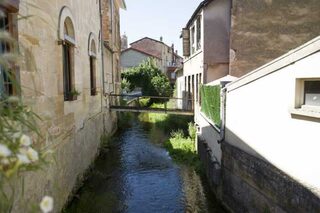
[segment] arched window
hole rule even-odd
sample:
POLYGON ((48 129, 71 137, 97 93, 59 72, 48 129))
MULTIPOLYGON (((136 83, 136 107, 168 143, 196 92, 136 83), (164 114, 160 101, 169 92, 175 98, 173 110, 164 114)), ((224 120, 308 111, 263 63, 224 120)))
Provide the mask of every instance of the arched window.
POLYGON ((64 100, 67 101, 71 101, 76 100, 78 93, 75 89, 75 83, 74 62, 74 58, 75 36, 75 32, 73 23, 73 19, 70 10, 66 7, 65 7, 61 10, 60 17, 59 36, 62 44, 63 58, 63 80, 64 100))
POLYGON ((89 53, 90 71, 90 92, 91 96, 93 96, 97 95, 96 78, 96 46, 94 38, 94 35, 91 33, 89 37, 89 45, 88 49, 89 53))
POLYGON ((17 30, 17 25, 16 21, 17 21, 16 15, 17 16, 18 5, 11 5, 11 7, 6 7, 10 5, 5 4, 0 6, 0 30, 3 34, 0 39, 0 54, 2 59, 0 65, 0 100, 12 95, 16 93, 17 86, 14 86, 13 82, 17 80, 16 78, 17 70, 16 65, 9 60, 3 55, 12 53, 16 54, 15 46, 15 42, 11 40, 13 38, 17 40, 18 39, 17 30), (8 35, 4 34, 4 32, 10 33, 8 35))

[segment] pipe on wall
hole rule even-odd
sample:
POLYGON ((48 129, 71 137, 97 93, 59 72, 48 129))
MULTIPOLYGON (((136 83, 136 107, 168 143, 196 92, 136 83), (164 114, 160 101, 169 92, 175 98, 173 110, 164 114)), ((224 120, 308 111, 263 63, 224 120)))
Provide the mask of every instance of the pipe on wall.
MULTIPOLYGON (((102 5, 101 0, 99 0, 99 6, 100 24, 100 39, 101 63, 101 77, 102 85, 101 102, 101 114, 103 111, 103 104, 105 93, 105 86, 104 81, 105 83, 105 77, 104 73, 105 69, 104 62, 104 50, 103 33, 103 27, 102 20, 103 16, 102 11, 102 5)), ((103 118, 103 129, 105 133, 106 128, 104 115, 103 118)))

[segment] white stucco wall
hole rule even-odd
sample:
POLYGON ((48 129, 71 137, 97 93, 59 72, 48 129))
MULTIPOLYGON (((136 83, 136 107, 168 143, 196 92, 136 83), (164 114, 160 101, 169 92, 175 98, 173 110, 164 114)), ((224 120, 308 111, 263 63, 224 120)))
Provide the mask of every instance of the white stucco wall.
POLYGON ((318 193, 320 189, 320 157, 319 153, 320 147, 319 139, 320 127, 320 122, 319 118, 300 116, 296 116, 291 113, 295 102, 296 78, 320 78, 320 51, 320 36, 318 38, 284 56, 283 56, 236 81, 228 86, 226 114, 226 142, 227 142, 271 163, 301 183, 318 193))

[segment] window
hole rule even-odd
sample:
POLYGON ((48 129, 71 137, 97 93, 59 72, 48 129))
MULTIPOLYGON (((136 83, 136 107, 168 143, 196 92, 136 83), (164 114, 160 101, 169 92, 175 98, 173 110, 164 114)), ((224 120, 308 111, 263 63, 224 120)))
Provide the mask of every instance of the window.
MULTIPOLYGON (((16 70, 13 64, 9 64, 9 66, 5 66, 5 64, 1 64, 0 67, 0 99, 1 99, 14 94, 15 90, 14 92, 13 82, 15 78, 15 72, 16 70)), ((3 8, 0 8, 0 31, 4 32, 9 32, 10 36, 14 37, 13 33, 17 29, 13 29, 15 25, 13 24, 15 14, 11 13, 7 10, 3 8)), ((0 42, 0 55, 2 55, 10 52, 13 46, 13 43, 9 42, 5 39, 1 39, 0 42)))
POLYGON ((89 39, 90 43, 89 50, 90 50, 89 52, 90 70, 90 92, 91 96, 93 96, 97 95, 96 80, 96 51, 95 40, 94 42, 93 38, 89 39))
POLYGON ((177 73, 173 72, 171 74, 171 79, 175 79, 176 78, 176 74, 177 73))
POLYGON ((62 47, 63 47, 63 76, 64 100, 67 101, 72 101, 77 99, 77 93, 75 89, 74 65, 74 50, 75 40, 73 24, 70 18, 68 17, 67 17, 64 22, 64 39, 62 47))
POLYGON ((93 96, 97 95, 96 86, 96 58, 92 56, 90 56, 90 86, 91 96, 93 96))
POLYGON ((316 106, 320 107, 320 80, 318 81, 305 81, 304 84, 304 105, 309 106, 316 106))
POLYGON ((190 35, 191 39, 191 46, 190 44, 191 48, 191 54, 194 54, 195 52, 195 46, 194 48, 195 40, 195 28, 194 25, 191 29, 191 37, 190 35))
POLYGON ((196 101, 198 101, 198 97, 199 93, 198 95, 199 92, 199 88, 198 90, 199 86, 199 74, 196 74, 196 101))
POLYGON ((297 79, 296 82, 295 106, 295 108, 290 112, 293 114, 305 116, 310 117, 315 117, 320 118, 320 79, 297 79))
POLYGON ((201 47, 201 16, 198 16, 196 23, 198 24, 196 24, 197 26, 197 38, 196 36, 197 40, 197 49, 198 51, 201 47))

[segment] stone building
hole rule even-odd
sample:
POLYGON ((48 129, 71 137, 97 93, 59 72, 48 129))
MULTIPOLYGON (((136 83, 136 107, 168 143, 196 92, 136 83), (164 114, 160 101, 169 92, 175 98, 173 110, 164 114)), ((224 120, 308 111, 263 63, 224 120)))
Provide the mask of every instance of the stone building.
MULTIPOLYGON (((5 0, 1 2, 2 19, 6 21, 9 31, 18 41, 21 54, 21 61, 18 65, 16 76, 22 87, 21 98, 43 119, 39 125, 46 141, 40 141, 38 145, 51 148, 54 152, 52 158, 56 160, 45 171, 29 174, 25 178, 25 199, 33 203, 38 203, 43 195, 51 195, 55 201, 55 212, 59 212, 64 205, 75 186, 77 181, 81 180, 83 174, 95 158, 99 148, 101 135, 111 135, 117 128, 117 116, 107 110, 108 104, 105 100, 108 94, 118 92, 120 88, 120 45, 119 10, 126 7, 124 0, 102 0, 98 1, 80 0, 53 0, 49 1, 37 0, 30 1, 24 0, 5 0), (18 14, 27 18, 17 20, 18 14)), ((20 212, 25 211, 16 203, 14 212, 20 212)), ((4 91, 10 95, 15 95, 15 91, 8 89, 4 91)), ((0 84, 7 83, 2 80, 0 84)))

